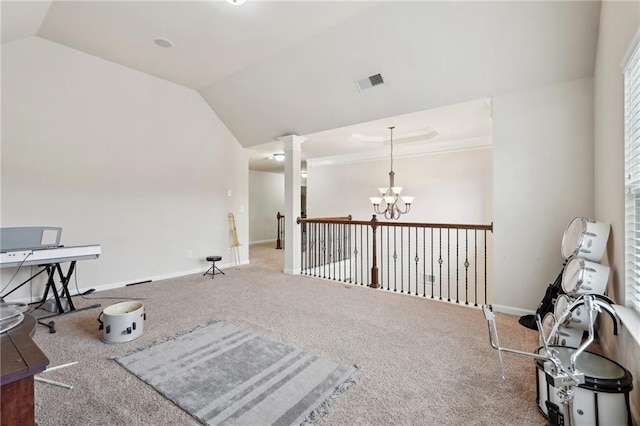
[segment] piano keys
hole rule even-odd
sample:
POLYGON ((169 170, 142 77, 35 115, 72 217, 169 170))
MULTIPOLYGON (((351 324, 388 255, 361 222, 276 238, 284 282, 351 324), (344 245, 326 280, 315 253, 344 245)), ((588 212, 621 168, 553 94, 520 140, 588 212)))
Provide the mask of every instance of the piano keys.
POLYGON ((0 253, 0 268, 61 263, 72 261, 92 259, 97 259, 101 254, 101 249, 100 245, 86 245, 82 246, 71 246, 67 247, 63 246, 52 248, 38 248, 4 252, 0 253))

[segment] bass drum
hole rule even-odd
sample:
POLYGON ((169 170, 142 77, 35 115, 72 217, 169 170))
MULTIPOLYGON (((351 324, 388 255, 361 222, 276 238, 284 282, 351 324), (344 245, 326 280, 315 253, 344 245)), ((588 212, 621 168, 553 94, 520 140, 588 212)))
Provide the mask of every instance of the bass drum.
POLYGON ((567 262, 563 271, 562 278, 562 288, 565 293, 574 296, 585 294, 594 294, 603 295, 605 291, 609 276, 610 269, 609 266, 603 265, 572 256, 567 262))
POLYGON ((584 258, 593 262, 600 262, 605 250, 610 230, 610 225, 600 222, 592 221, 582 217, 575 217, 569 224, 565 230, 562 240, 561 250, 563 258, 567 259, 572 256, 584 258))
MULTIPOLYGON (((633 386, 631 373, 618 363, 600 355, 586 351, 579 355, 576 361, 576 369, 585 374, 585 383, 573 388, 575 394, 572 412, 575 426, 626 426, 631 425, 629 394, 633 386)), ((537 404, 544 416, 548 418, 547 402, 558 407, 559 412, 563 413, 562 403, 558 396, 558 390, 547 381, 543 360, 535 360, 537 371, 537 404)), ((556 346, 552 348, 557 351, 563 365, 569 365, 571 355, 576 349, 556 346)), ((544 355, 546 350, 542 347, 537 349, 536 353, 544 355)))
MULTIPOLYGON (((589 331, 589 315, 584 305, 579 305, 562 324, 563 327, 575 329, 579 329, 583 331, 589 331)), ((568 295, 559 295, 556 301, 554 309, 554 313, 556 320, 559 320, 563 314, 568 308, 573 301, 568 295)), ((597 314, 592 317, 592 324, 595 320, 597 314)))

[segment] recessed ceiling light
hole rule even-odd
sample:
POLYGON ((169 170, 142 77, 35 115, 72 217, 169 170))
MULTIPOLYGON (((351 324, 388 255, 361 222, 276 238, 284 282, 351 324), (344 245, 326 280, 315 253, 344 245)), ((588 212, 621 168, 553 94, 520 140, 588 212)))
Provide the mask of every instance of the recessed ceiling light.
POLYGON ((236 6, 239 6, 245 3, 248 0, 225 0, 229 3, 236 6))
POLYGON ((279 162, 281 162, 285 160, 285 154, 281 153, 275 153, 269 158, 275 160, 279 162))
POLYGON ((165 38, 155 38, 153 41, 157 46, 165 48, 169 48, 173 47, 174 43, 169 40, 165 38))

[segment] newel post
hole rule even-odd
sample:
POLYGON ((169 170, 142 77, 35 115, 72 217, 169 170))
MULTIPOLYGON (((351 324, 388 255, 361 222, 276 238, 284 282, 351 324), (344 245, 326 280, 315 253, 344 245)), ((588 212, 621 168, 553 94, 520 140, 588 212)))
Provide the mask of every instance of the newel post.
POLYGON ((375 214, 372 217, 371 224, 373 237, 372 246, 372 259, 371 278, 371 282, 369 286, 372 288, 379 288, 380 284, 378 281, 377 253, 377 243, 376 239, 377 223, 377 219, 375 214))

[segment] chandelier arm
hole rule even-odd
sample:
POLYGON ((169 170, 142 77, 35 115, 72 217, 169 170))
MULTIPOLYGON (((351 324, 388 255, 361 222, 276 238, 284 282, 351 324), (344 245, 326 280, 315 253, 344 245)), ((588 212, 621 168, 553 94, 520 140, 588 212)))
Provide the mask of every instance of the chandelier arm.
POLYGON ((410 206, 405 204, 405 207, 402 211, 398 206, 397 209, 400 214, 405 214, 409 212, 410 206))

